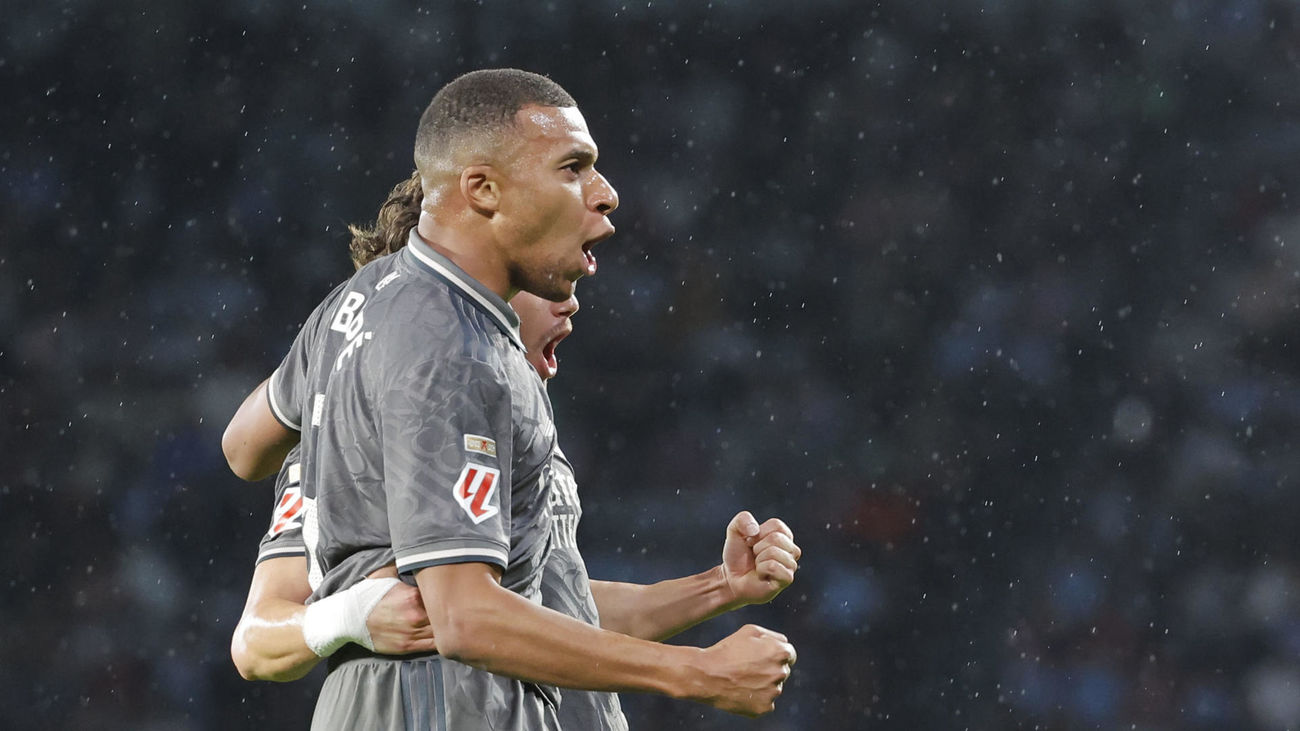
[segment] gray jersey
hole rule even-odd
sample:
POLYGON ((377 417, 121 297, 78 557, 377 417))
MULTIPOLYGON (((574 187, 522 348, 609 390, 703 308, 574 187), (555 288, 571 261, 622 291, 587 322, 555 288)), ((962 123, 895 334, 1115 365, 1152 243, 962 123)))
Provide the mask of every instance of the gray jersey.
MULTIPOLYGON (((591 593, 588 573, 577 546, 577 529, 582 512, 577 486, 572 467, 557 448, 553 464, 550 502, 553 515, 552 552, 544 570, 542 582, 542 604, 547 607, 599 627, 599 614, 591 593)), ((562 689, 558 714, 563 728, 585 731, 626 731, 628 727, 616 693, 562 689)))
POLYGON ((269 529, 260 541, 257 564, 270 558, 291 557, 303 557, 306 552, 303 539, 304 500, 301 489, 300 445, 295 445, 288 454, 276 479, 273 511, 269 529))
MULTIPOLYGON (((550 406, 540 380, 524 357, 517 317, 505 302, 427 246, 413 231, 407 248, 369 264, 331 294, 311 316, 284 361, 271 378, 268 394, 274 414, 285 424, 302 430, 304 493, 314 505, 303 531, 309 554, 324 577, 313 596, 326 596, 348 586, 393 559, 404 576, 433 565, 479 561, 503 568, 502 586, 538 602, 543 568, 550 550, 551 518, 548 491, 556 441, 550 406)), ((439 660, 438 679, 421 707, 444 709, 450 729, 554 729, 554 691, 439 660)), ((336 704, 319 727, 361 727, 370 722, 348 716, 336 704)), ((332 692, 362 698, 374 690, 327 682, 332 692)), ((347 677, 364 678, 370 675, 348 671, 347 677)))

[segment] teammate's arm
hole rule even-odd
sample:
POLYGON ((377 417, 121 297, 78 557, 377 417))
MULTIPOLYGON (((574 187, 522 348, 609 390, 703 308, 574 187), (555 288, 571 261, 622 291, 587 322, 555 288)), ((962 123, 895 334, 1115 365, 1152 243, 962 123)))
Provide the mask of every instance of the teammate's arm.
POLYGON ((484 670, 533 682, 586 690, 652 692, 675 698, 695 700, 737 714, 754 716, 771 711, 795 660, 795 650, 781 634, 749 624, 710 648, 698 648, 660 644, 598 628, 541 606, 500 586, 498 568, 482 563, 458 563, 418 569, 416 579, 423 597, 441 597, 440 601, 424 601, 442 655, 484 670))
POLYGON ((222 450, 232 471, 242 479, 251 481, 260 480, 275 474, 279 469, 289 451, 299 440, 300 433, 281 424, 273 415, 267 394, 268 381, 263 381, 246 398, 235 413, 222 436, 222 450))
POLYGON ((591 587, 603 628, 649 640, 664 640, 714 616, 745 606, 770 601, 793 582, 802 550, 794 543, 792 531, 783 521, 773 518, 760 525, 748 511, 741 511, 727 525, 721 564, 712 569, 692 576, 647 585, 619 582, 591 581, 591 587))
POLYGON ((322 600, 309 607, 304 604, 310 595, 305 558, 299 555, 265 559, 256 566, 245 607, 232 639, 231 656, 241 676, 249 680, 291 681, 303 677, 319 662, 347 641, 356 641, 386 655, 436 651, 433 635, 418 590, 405 584, 373 579, 322 600))
POLYGON ((256 566, 243 613, 233 635, 231 647, 232 658, 241 676, 249 680, 265 680, 286 681, 302 677, 322 659, 310 650, 303 639, 301 623, 306 601, 310 594, 304 556, 292 556, 266 559, 256 566))

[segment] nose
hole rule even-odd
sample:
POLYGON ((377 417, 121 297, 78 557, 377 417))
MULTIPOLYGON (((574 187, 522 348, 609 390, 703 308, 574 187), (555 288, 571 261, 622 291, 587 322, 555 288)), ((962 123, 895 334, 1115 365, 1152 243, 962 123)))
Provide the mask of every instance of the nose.
POLYGON ((578 300, 575 294, 571 294, 567 299, 561 302, 552 303, 552 316, 559 318, 571 318, 580 309, 578 300))
POLYGON ((589 201, 592 208, 601 213, 607 215, 615 210, 619 204, 619 196, 615 189, 603 175, 597 172, 590 194, 589 201))

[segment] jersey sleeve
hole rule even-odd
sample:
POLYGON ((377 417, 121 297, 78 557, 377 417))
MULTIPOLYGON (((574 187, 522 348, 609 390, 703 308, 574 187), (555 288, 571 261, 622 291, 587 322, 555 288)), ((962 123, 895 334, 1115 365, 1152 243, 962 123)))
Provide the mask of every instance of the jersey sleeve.
POLYGON ((424 361, 391 380, 382 397, 383 471, 391 535, 399 572, 410 573, 424 567, 460 562, 484 562, 505 568, 509 558, 512 433, 511 390, 500 369, 471 358, 424 361))
POLYGON ((307 392, 307 372, 309 345, 310 339, 306 325, 297 335, 289 352, 271 375, 267 388, 267 395, 271 410, 275 418, 286 427, 295 431, 302 431, 303 401, 307 392))
POLYGON ((276 419, 286 427, 295 431, 301 431, 309 384, 308 370, 310 358, 339 300, 339 296, 347 282, 334 289, 311 314, 298 333, 288 353, 272 374, 267 386, 267 395, 271 410, 276 419))
POLYGON ((304 497, 301 488, 301 445, 295 445, 286 458, 275 484, 275 499, 269 529, 260 542, 257 563, 271 558, 305 556, 306 550, 303 535, 304 497))

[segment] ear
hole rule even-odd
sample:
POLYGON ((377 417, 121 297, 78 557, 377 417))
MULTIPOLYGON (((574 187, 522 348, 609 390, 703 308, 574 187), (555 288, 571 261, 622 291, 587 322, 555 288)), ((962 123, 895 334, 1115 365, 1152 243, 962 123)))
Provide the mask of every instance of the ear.
POLYGON ((490 217, 499 210, 501 197, 501 187, 495 171, 489 164, 475 164, 463 169, 460 178, 460 191, 466 201, 475 212, 490 217))

